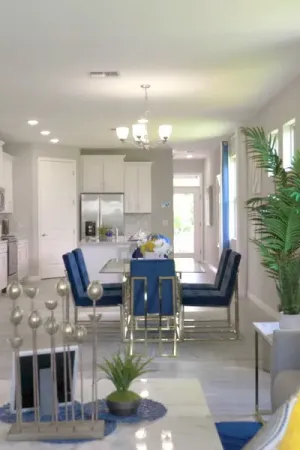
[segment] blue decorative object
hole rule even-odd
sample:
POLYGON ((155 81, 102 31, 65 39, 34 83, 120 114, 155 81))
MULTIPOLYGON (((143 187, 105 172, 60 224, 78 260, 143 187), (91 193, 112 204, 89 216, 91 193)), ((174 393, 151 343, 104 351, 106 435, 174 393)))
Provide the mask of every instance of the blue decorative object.
MULTIPOLYGON (((4 423, 10 424, 15 423, 16 419, 16 413, 11 412, 9 402, 0 407, 0 421, 4 423)), ((117 424, 115 420, 111 421, 107 419, 102 419, 105 420, 105 430, 104 434, 107 436, 115 431, 117 427, 117 424)), ((42 442, 46 442, 58 444, 78 443, 85 442, 93 440, 94 439, 84 440, 46 440, 42 442)), ((35 419, 33 410, 28 412, 23 412, 22 417, 22 421, 26 423, 33 422, 35 419)), ((75 402, 75 420, 81 420, 81 406, 79 402, 75 402)), ((59 407, 58 420, 61 421, 65 421, 66 416, 65 413, 65 405, 59 407)), ((84 419, 89 421, 90 417, 90 413, 89 408, 84 407, 84 419)), ((51 416, 41 416, 41 422, 51 422, 51 416)), ((72 417, 71 406, 68 406, 67 413, 69 421, 72 417)))
POLYGON ((137 247, 132 254, 132 258, 135 259, 143 258, 143 255, 139 247, 137 247))
POLYGON ((262 425, 257 422, 221 422, 215 424, 220 437, 224 450, 242 450, 247 443, 253 438, 260 429, 262 425))
MULTIPOLYGON (((142 399, 136 415, 132 416, 124 417, 116 416, 109 413, 105 400, 99 400, 99 413, 98 418, 107 421, 111 422, 111 421, 131 424, 140 422, 145 421, 151 422, 159 419, 165 416, 167 412, 166 407, 162 404, 158 402, 148 399, 142 399)), ((92 403, 85 404, 85 413, 87 417, 91 417, 92 411, 92 403)))

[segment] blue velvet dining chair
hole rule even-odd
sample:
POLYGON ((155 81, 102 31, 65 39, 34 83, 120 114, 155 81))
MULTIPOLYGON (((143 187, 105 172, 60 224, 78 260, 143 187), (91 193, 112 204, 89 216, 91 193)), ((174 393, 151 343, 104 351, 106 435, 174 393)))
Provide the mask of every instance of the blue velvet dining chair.
MULTIPOLYGON (((74 315, 74 319, 75 325, 78 321, 78 308, 90 308, 93 306, 92 302, 89 298, 83 284, 74 254, 71 252, 63 255, 63 260, 68 278, 70 283, 74 305, 75 311, 74 315)), ((104 287, 104 293, 100 300, 96 303, 97 307, 112 307, 118 306, 122 304, 122 288, 118 289, 110 289, 106 290, 104 287)))
POLYGON ((179 335, 179 322, 180 304, 179 287, 176 275, 174 260, 170 259, 144 260, 136 260, 132 259, 130 264, 129 287, 129 291, 127 299, 128 307, 128 316, 123 319, 127 322, 125 326, 128 332, 131 352, 133 352, 133 346, 136 341, 145 343, 145 345, 149 342, 156 342, 160 345, 164 342, 171 342, 173 345, 173 355, 176 356, 177 350, 177 342, 179 335))
MULTIPOLYGON (((83 285, 84 291, 86 291, 88 286, 90 283, 90 281, 85 261, 83 253, 81 248, 77 248, 71 252, 74 254, 75 258, 77 264, 81 279, 83 285)), ((114 289, 112 290, 118 289, 122 289, 122 283, 103 283, 103 286, 105 290, 114 289)))
POLYGON ((232 251, 231 249, 223 249, 220 259, 217 271, 215 278, 214 283, 181 283, 182 288, 185 289, 191 289, 218 290, 220 289, 227 265, 229 257, 232 251))
MULTIPOLYGON (((198 321, 191 319, 188 321, 184 321, 184 333, 194 333, 202 331, 217 331, 220 333, 226 332, 232 340, 232 334, 234 339, 239 339, 239 307, 238 284, 238 270, 241 259, 241 255, 237 252, 231 251, 228 260, 220 288, 219 290, 203 289, 189 289, 182 287, 181 292, 183 310, 185 307, 214 308, 218 309, 223 307, 227 312, 227 326, 215 325, 218 321, 208 321, 212 323, 209 325, 203 321, 198 321), (235 320, 233 327, 231 323, 231 305, 233 296, 235 296, 235 320)), ((224 324, 224 320, 220 321, 224 324)))

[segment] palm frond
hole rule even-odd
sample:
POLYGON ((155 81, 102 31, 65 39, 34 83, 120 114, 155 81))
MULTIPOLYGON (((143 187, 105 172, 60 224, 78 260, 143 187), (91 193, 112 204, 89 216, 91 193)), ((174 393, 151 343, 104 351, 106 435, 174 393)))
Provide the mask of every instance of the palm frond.
POLYGON ((256 238, 251 240, 258 249, 262 259, 262 264, 268 275, 275 281, 278 294, 281 301, 281 309, 286 313, 295 314, 300 312, 300 192, 300 152, 296 152, 289 171, 285 170, 275 148, 275 139, 271 136, 267 137, 263 128, 255 127, 253 128, 242 128, 242 133, 246 136, 247 151, 257 166, 272 174, 274 185, 274 192, 264 197, 253 197, 246 202, 249 219, 253 224, 256 238))

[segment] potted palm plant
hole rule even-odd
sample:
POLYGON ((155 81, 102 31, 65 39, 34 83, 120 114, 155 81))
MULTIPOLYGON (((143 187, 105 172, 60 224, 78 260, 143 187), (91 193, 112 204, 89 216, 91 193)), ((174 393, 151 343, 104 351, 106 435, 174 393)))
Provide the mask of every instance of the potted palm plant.
POLYGON ((279 309, 281 313, 280 328, 300 328, 300 285, 299 281, 300 275, 300 151, 296 152, 289 169, 285 170, 281 159, 277 153, 274 136, 268 137, 262 128, 255 127, 251 128, 242 128, 242 132, 246 138, 247 150, 257 166, 272 175, 274 184, 274 191, 265 197, 254 197, 246 201, 250 219, 254 226, 255 236, 252 241, 258 249, 262 258, 262 264, 270 277, 274 280, 280 301, 279 309))
POLYGON ((108 395, 106 402, 110 413, 119 416, 127 416, 136 415, 141 399, 139 395, 129 389, 133 381, 150 371, 146 369, 146 368, 153 359, 144 360, 141 356, 135 355, 131 355, 128 348, 122 356, 120 351, 109 360, 105 358, 103 363, 98 366, 106 375, 109 380, 115 385, 115 391, 108 395))

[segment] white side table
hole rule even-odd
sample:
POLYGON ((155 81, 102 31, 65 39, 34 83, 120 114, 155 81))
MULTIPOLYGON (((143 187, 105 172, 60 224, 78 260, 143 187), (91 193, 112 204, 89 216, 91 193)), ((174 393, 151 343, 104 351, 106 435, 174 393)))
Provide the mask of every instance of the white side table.
POLYGON ((279 322, 254 322, 253 325, 255 333, 255 414, 257 419, 261 422, 263 422, 262 416, 265 414, 269 414, 271 412, 261 411, 259 407, 259 337, 261 338, 271 346, 272 346, 273 342, 273 335, 274 331, 279 329, 279 322))

